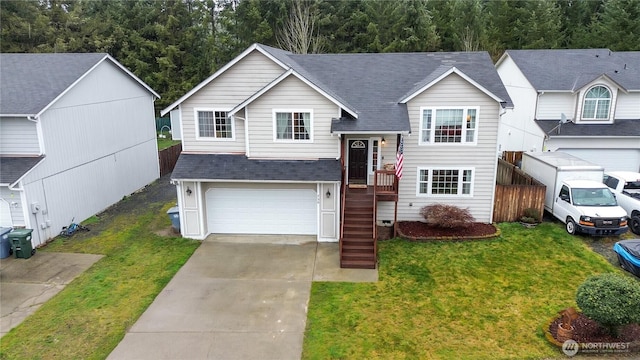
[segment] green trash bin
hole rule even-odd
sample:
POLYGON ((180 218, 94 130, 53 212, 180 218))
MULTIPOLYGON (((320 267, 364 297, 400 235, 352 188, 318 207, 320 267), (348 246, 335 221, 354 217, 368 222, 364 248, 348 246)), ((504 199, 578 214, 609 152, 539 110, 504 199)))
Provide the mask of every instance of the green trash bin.
POLYGON ((27 259, 34 255, 36 251, 32 246, 31 240, 32 236, 31 236, 33 229, 16 229, 9 233, 9 239, 12 246, 13 252, 15 254, 15 258, 22 258, 27 259))

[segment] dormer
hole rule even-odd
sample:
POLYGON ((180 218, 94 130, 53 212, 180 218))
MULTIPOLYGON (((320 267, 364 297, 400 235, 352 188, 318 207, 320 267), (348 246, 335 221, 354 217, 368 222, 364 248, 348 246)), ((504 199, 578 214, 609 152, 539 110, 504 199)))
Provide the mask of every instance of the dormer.
POLYGON ((583 86, 577 91, 577 105, 574 119, 577 124, 612 124, 614 121, 615 108, 617 103, 618 92, 624 90, 606 75, 602 75, 583 86))

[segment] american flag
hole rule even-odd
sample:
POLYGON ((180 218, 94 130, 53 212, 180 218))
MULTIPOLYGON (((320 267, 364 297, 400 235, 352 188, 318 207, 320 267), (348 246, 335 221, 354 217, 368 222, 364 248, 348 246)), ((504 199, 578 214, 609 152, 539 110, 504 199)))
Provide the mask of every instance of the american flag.
POLYGON ((404 158, 403 154, 404 140, 402 135, 401 134, 396 156, 395 173, 399 181, 402 177, 403 167, 403 162, 404 158))

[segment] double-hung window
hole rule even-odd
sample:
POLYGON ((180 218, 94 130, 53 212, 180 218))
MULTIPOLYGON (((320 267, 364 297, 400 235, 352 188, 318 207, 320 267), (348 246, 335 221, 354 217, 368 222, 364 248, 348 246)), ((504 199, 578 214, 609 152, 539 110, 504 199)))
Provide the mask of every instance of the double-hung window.
POLYGON ((611 93, 605 86, 595 86, 588 90, 584 98, 582 113, 582 120, 608 120, 610 111, 611 101, 611 93))
POLYGON ((474 168, 418 168, 417 195, 424 196, 472 196, 474 168))
POLYGON ((460 144, 475 144, 477 140, 478 116, 478 108, 455 108, 422 108, 420 122, 420 145, 433 144, 449 143, 460 144))
POLYGON ((311 111, 281 111, 274 111, 275 123, 275 140, 312 141, 312 115, 311 111))
POLYGON ((228 117, 226 111, 207 110, 202 110, 196 109, 197 131, 197 138, 206 139, 206 138, 213 139, 233 139, 233 126, 231 118, 228 117))

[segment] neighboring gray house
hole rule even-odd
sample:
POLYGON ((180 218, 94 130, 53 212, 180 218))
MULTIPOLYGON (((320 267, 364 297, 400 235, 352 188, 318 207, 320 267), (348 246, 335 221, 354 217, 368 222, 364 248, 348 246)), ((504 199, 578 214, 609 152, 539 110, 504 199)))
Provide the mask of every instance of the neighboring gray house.
POLYGON ((55 236, 74 218, 79 222, 106 208, 159 177, 159 169, 155 128, 154 101, 160 96, 109 55, 94 54, 0 54, 0 221, 2 226, 34 228, 32 243, 35 247, 55 236))
POLYGON ((563 151, 597 164, 608 170, 640 171, 640 52, 614 52, 607 49, 573 49, 569 50, 508 50, 496 64, 496 68, 514 104, 514 109, 508 111, 501 117, 499 143, 500 151, 563 151), (563 123, 563 116, 567 121, 563 123))
POLYGON ((375 267, 375 221, 420 220, 419 208, 432 203, 446 203, 468 208, 478 221, 489 223, 492 218, 497 160, 497 132, 500 113, 511 103, 487 52, 433 53, 344 54, 299 55, 255 43, 228 64, 162 111, 162 115, 178 108, 183 150, 171 177, 177 186, 182 235, 200 240, 211 234, 284 234, 309 235, 320 241, 341 241, 341 264, 346 267, 375 267), (404 139, 403 177, 398 181, 393 170, 384 170, 394 166, 400 137, 404 139))

